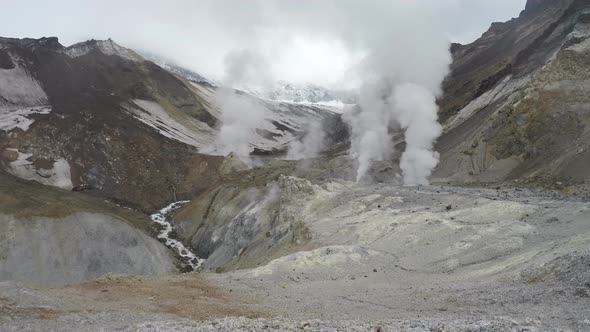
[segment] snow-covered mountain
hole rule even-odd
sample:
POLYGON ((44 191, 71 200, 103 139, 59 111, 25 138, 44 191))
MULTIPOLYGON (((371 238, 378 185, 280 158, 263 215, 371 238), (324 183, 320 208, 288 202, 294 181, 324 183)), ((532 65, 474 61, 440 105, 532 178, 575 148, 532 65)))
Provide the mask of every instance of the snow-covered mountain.
MULTIPOLYGON (((341 112, 347 104, 354 104, 355 97, 346 92, 337 92, 315 84, 298 84, 282 80, 280 80, 268 87, 246 86, 237 85, 231 87, 260 99, 273 101, 311 106, 325 107, 332 111, 341 112)), ((180 65, 171 60, 162 57, 148 52, 142 52, 141 54, 145 59, 153 62, 171 73, 185 78, 194 83, 203 84, 213 87, 220 87, 222 84, 201 74, 180 65)))
POLYGON ((322 87, 317 85, 311 84, 298 85, 284 81, 278 81, 271 91, 267 92, 269 99, 297 102, 312 102, 310 103, 328 102, 337 100, 328 89, 322 87))
MULTIPOLYGON (((57 38, 25 39, 0 38, 0 171, 20 178, 66 189, 92 188, 95 192, 150 212, 168 202, 173 195, 196 191, 186 170, 205 162, 194 177, 214 180, 217 165, 225 151, 217 148, 221 130, 232 123, 222 108, 216 83, 188 69, 153 57, 150 62, 134 51, 121 46, 110 40, 92 40, 67 47, 60 44, 57 38), (159 174, 156 179, 147 169, 159 174)), ((291 144, 302 139, 314 123, 338 123, 337 110, 328 107, 281 102, 234 91, 226 96, 235 103, 238 114, 248 107, 256 110, 257 117, 245 116, 236 120, 244 137, 239 140, 248 156, 283 157, 291 144), (252 121, 247 127, 241 123, 248 120, 252 121)))
POLYGON ((341 112, 347 104, 351 104, 353 99, 347 96, 341 97, 342 93, 339 94, 324 87, 313 84, 297 84, 280 80, 270 87, 258 87, 246 86, 248 87, 238 86, 235 88, 258 98, 263 99, 286 103, 297 104, 312 106, 326 107, 333 111, 341 112))
POLYGON ((153 62, 164 69, 173 74, 178 75, 187 79, 192 82, 197 83, 206 84, 215 87, 219 86, 218 83, 194 71, 187 68, 181 66, 172 61, 148 52, 141 52, 142 56, 147 60, 153 62))

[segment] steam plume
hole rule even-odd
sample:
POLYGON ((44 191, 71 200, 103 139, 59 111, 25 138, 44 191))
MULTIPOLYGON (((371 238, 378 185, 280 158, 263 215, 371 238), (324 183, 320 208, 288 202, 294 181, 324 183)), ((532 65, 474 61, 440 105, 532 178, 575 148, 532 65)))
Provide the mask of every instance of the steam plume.
POLYGON ((430 91, 422 86, 414 84, 403 84, 396 88, 391 98, 390 102, 395 113, 397 120, 403 129, 405 129, 406 149, 401 159, 400 166, 403 173, 404 183, 407 185, 428 185, 428 179, 438 162, 438 153, 433 151, 433 146, 434 142, 440 135, 442 131, 442 127, 437 120, 437 114, 438 108, 436 104, 435 97, 430 91))
MULTIPOLYGON (((269 2, 255 1, 257 22, 248 29, 252 47, 268 55, 269 46, 263 40, 254 36, 283 35, 287 39, 293 35, 339 42, 353 54, 364 54, 363 60, 355 67, 356 79, 361 82, 359 108, 345 113, 344 118, 350 125, 352 134, 352 148, 350 154, 358 163, 357 181, 363 178, 373 162, 388 159, 393 151, 391 133, 397 129, 405 132, 407 146, 400 163, 405 183, 411 185, 427 183, 432 170, 438 161, 438 156, 433 150, 433 145, 441 130, 437 122, 436 98, 440 93, 440 85, 446 74, 451 60, 448 40, 437 13, 440 9, 438 2, 431 0, 370 0, 366 1, 350 0, 285 0, 269 2)), ((267 72, 253 54, 242 53, 232 59, 234 66, 226 66, 226 72, 243 79, 267 72), (245 70, 243 65, 249 65, 251 69, 245 70)), ((305 155, 296 144, 291 149, 294 155, 305 155)), ((236 117, 234 123, 242 124, 243 118, 236 117)), ((252 130, 246 121, 244 131, 252 130)))
POLYGON ((388 91, 380 91, 378 82, 372 84, 367 82, 362 86, 359 97, 359 108, 351 109, 344 113, 343 117, 344 121, 348 123, 351 128, 351 145, 350 156, 357 161, 357 172, 356 181, 359 182, 368 171, 372 163, 376 161, 382 161, 388 158, 393 151, 390 136, 388 131, 392 115, 386 102, 388 91))
POLYGON ((324 148, 325 133, 323 130, 321 120, 312 120, 309 124, 305 135, 301 141, 295 139, 289 146, 287 159, 292 160, 310 159, 318 156, 324 148))
POLYGON ((233 88, 245 86, 252 87, 257 85, 261 86, 268 85, 271 81, 267 73, 267 62, 263 57, 254 51, 246 49, 228 53, 225 59, 225 69, 226 73, 223 86, 216 91, 216 99, 219 106, 222 110, 221 120, 222 124, 214 144, 203 152, 208 153, 226 155, 233 152, 243 161, 251 165, 250 153, 252 149, 250 143, 256 135, 255 131, 264 119, 264 110, 255 99, 240 94, 233 88))
MULTIPOLYGON (((451 59, 448 40, 439 30, 433 12, 427 1, 371 1, 364 13, 368 15, 362 20, 363 9, 359 8, 361 18, 352 37, 346 37, 350 45, 362 45, 367 55, 358 69, 361 82, 359 105, 360 109, 345 114, 344 119, 351 128, 351 149, 350 154, 357 162, 358 166, 356 178, 358 182, 365 176, 373 162, 387 160, 393 151, 391 133, 403 129, 407 146, 401 158, 400 165, 405 185, 419 185, 428 183, 428 179, 438 162, 438 154, 432 150, 434 143, 441 133, 441 127, 437 121, 436 97, 440 94, 440 86, 447 73, 451 59)), ((356 3, 349 3, 352 9, 356 3)))

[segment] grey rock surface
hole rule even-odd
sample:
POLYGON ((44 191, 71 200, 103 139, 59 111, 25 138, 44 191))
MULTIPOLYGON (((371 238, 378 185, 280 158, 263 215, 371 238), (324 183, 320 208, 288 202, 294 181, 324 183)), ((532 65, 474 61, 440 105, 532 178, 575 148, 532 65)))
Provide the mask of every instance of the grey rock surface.
POLYGON ((176 272, 173 256, 163 245, 146 234, 115 217, 103 214, 78 212, 69 216, 58 218, 40 217, 20 218, 0 213, 0 280, 15 280, 39 286, 52 286, 78 282, 99 277, 107 273, 113 273, 162 275, 176 272))
POLYGON ((432 320, 390 320, 369 322, 353 321, 336 321, 316 320, 300 321, 288 319, 250 319, 243 317, 232 317, 213 321, 197 322, 186 320, 171 319, 167 317, 156 318, 143 315, 128 315, 117 313, 98 315, 74 315, 62 318, 57 321, 49 323, 39 320, 0 325, 5 332, 28 331, 44 331, 53 330, 77 332, 102 331, 141 332, 175 331, 182 332, 239 332, 262 331, 303 331, 326 332, 348 331, 353 332, 378 331, 401 331, 416 332, 449 331, 465 332, 480 331, 512 331, 516 332, 527 331, 533 332, 546 330, 548 327, 535 320, 514 320, 498 317, 487 320, 467 319, 458 319, 450 321, 432 320))

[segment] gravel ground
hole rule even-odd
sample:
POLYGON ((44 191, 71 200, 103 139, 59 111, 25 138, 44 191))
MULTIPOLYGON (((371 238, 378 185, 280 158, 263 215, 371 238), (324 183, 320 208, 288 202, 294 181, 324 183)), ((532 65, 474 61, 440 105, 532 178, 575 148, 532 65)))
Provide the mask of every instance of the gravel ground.
POLYGON ((346 184, 318 187, 298 212, 304 218, 313 238, 311 249, 286 256, 254 269, 218 274, 192 274, 153 278, 110 275, 95 281, 53 289, 35 289, 12 282, 0 283, 0 331, 363 331, 590 331, 590 204, 579 199, 519 189, 501 190, 442 187, 407 188, 384 186, 358 187, 346 184))

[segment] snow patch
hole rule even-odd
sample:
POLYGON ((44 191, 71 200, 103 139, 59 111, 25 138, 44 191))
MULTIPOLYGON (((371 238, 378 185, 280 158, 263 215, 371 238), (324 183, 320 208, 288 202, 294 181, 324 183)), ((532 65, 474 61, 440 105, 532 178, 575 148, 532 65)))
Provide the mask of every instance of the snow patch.
MULTIPOLYGON (((235 100, 254 105, 264 113, 262 116, 263 120, 258 123, 255 129, 253 127, 247 137, 248 143, 252 150, 256 148, 262 150, 271 151, 277 149, 286 149, 290 143, 300 138, 299 136, 307 131, 310 123, 317 122, 321 122, 323 118, 331 114, 337 113, 335 109, 331 111, 325 106, 319 107, 315 105, 297 104, 259 98, 248 94, 240 93, 236 93, 235 100)), ((208 107, 210 112, 221 119, 222 117, 214 89, 205 88, 197 84, 193 84, 196 93, 203 99, 208 107)), ((213 151, 210 153, 214 154, 217 152, 213 151)), ((218 154, 226 154, 224 153, 218 152, 218 154)))
MULTIPOLYGON (((298 103, 287 101, 265 99, 241 92, 236 92, 236 98, 240 103, 243 98, 244 103, 254 104, 258 108, 262 109, 263 115, 263 120, 258 122, 248 135, 247 141, 250 148, 268 151, 279 150, 286 150, 292 142, 300 140, 302 135, 309 130, 310 124, 319 123, 324 119, 337 113, 343 113, 336 107, 347 106, 338 102, 321 102, 317 103, 303 102, 298 103)), ((203 103, 209 112, 218 119, 223 118, 216 93, 216 89, 193 82, 190 83, 193 90, 204 102, 203 103)), ((211 148, 208 153, 213 154, 226 155, 211 148)))
POLYGON ((180 201, 171 204, 151 215, 152 221, 164 227, 156 238, 160 239, 164 239, 166 246, 175 251, 180 257, 184 258, 194 271, 200 268, 204 260, 198 257, 180 241, 170 238, 173 228, 168 219, 170 215, 173 211, 190 202, 191 201, 180 201))
POLYGON ((18 128, 27 131, 34 121, 29 117, 34 114, 47 114, 51 112, 51 108, 48 104, 48 98, 38 81, 24 68, 20 65, 17 57, 10 55, 15 66, 13 69, 0 69, 0 131, 9 131, 18 128))
POLYGON ((283 103, 289 103, 297 105, 315 106, 321 109, 325 109, 326 111, 330 111, 335 113, 342 114, 345 108, 350 107, 355 105, 351 104, 347 104, 341 101, 336 100, 328 101, 311 102, 309 101, 301 101, 297 102, 288 100, 275 100, 283 103))
POLYGON ((136 99, 132 101, 135 105, 123 105, 130 113, 134 115, 136 119, 153 128, 162 135, 171 139, 199 148, 210 144, 213 135, 211 129, 205 124, 191 119, 186 116, 185 123, 192 125, 196 130, 190 129, 173 118, 158 103, 136 99))
POLYGON ((138 61, 138 59, 133 52, 125 48, 120 46, 113 41, 109 39, 110 40, 93 40, 85 42, 75 44, 65 49, 64 53, 72 58, 83 56, 96 49, 106 55, 115 55, 133 61, 138 61))
POLYGON ((21 179, 35 181, 45 185, 57 187, 68 190, 72 190, 73 186, 71 179, 71 172, 69 163, 63 158, 58 159, 53 162, 53 167, 50 169, 37 168, 29 159, 34 155, 32 154, 22 153, 16 149, 5 149, 8 151, 16 152, 18 155, 17 159, 9 163, 6 168, 7 172, 21 179))
POLYGON ((50 106, 42 106, 34 107, 18 108, 4 107, 0 106, 0 131, 4 131, 8 132, 16 128, 19 128, 24 131, 28 130, 30 126, 34 121, 31 117, 31 115, 38 114, 49 114, 52 109, 50 106))
POLYGON ((237 89, 262 99, 292 102, 297 103, 301 102, 314 103, 338 101, 329 90, 323 87, 312 84, 295 84, 284 81, 277 81, 272 87, 234 86, 237 89))
POLYGON ((146 59, 153 62, 167 71, 171 73, 182 77, 187 79, 192 83, 199 83, 209 85, 215 87, 219 86, 219 84, 203 76, 198 73, 186 68, 181 67, 172 61, 150 54, 142 54, 146 59))
POLYGON ((43 105, 47 104, 47 96, 37 81, 29 74, 27 70, 19 66, 18 62, 13 57, 13 63, 15 63, 15 68, 11 69, 0 69, 0 112, 4 113, 2 108, 14 105, 31 106, 43 105))

